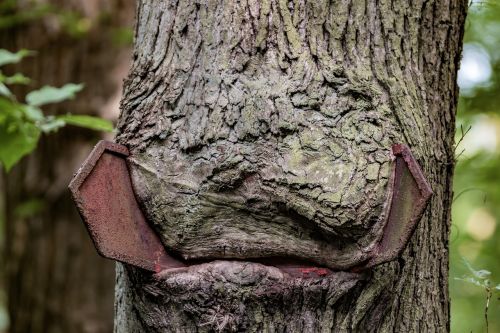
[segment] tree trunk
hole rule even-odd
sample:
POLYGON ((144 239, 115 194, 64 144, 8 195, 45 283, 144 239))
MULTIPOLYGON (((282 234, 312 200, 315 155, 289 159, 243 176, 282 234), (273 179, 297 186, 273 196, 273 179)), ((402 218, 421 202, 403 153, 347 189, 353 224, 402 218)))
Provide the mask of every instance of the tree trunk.
POLYGON ((169 252, 191 264, 188 268, 167 270, 153 276, 127 265, 118 265, 115 332, 203 332, 207 331, 294 332, 360 331, 428 332, 449 330, 448 267, 448 240, 454 159, 454 123, 458 91, 456 84, 467 1, 456 0, 376 2, 368 1, 285 1, 279 0, 217 1, 139 1, 138 9, 134 62, 125 86, 117 140, 130 148, 129 166, 136 195, 142 209, 169 252), (378 238, 391 176, 391 145, 407 143, 435 193, 405 251, 399 259, 357 274, 352 268, 365 261, 367 251, 378 238), (296 279, 270 264, 274 259, 301 262, 334 270, 332 275, 296 279))
MULTIPOLYGON (((42 138, 36 151, 26 158, 5 177, 4 189, 6 194, 5 259, 5 274, 10 322, 9 332, 111 332, 113 325, 113 299, 114 269, 113 264, 99 257, 88 239, 88 235, 71 200, 67 187, 73 173, 84 159, 86 153, 100 137, 99 133, 69 127, 42 138)), ((130 47, 113 43, 113 33, 123 27, 132 28, 135 6, 127 1, 112 0, 108 1, 47 1, 60 12, 70 12, 82 14, 73 16, 73 24, 90 24, 89 29, 83 36, 70 36, 63 22, 52 13, 30 23, 23 23, 1 33, 4 47, 14 51, 23 48, 37 51, 36 55, 23 61, 16 69, 34 80, 30 90, 46 85, 60 86, 68 82, 85 83, 85 89, 75 100, 49 108, 48 112, 62 114, 66 113, 99 115, 112 120, 116 119, 123 78, 129 65, 130 47)), ((19 9, 26 12, 35 4, 30 3, 19 9)), ((20 97, 27 91, 18 90, 20 97)))

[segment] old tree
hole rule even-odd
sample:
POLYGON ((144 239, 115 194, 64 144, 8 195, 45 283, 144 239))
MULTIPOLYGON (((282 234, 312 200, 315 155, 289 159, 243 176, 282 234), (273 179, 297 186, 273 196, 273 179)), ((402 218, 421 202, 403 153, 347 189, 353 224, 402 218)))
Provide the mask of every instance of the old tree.
POLYGON ((465 0, 403 1, 315 1, 255 0, 233 1, 138 1, 134 60, 124 90, 117 142, 126 145, 132 153, 128 160, 135 192, 142 209, 169 252, 191 263, 188 268, 165 270, 155 276, 127 265, 118 265, 115 330, 119 332, 189 332, 202 331, 301 332, 360 331, 429 332, 449 330, 448 267, 447 245, 450 219, 451 181, 454 163, 454 123, 457 94, 456 77, 467 5, 465 0), (351 268, 366 260, 366 253, 379 235, 392 171, 391 145, 398 143, 408 144, 435 193, 405 251, 398 259, 358 273, 351 268), (334 271, 332 275, 309 278, 292 277, 271 264, 271 260, 295 260, 334 271))

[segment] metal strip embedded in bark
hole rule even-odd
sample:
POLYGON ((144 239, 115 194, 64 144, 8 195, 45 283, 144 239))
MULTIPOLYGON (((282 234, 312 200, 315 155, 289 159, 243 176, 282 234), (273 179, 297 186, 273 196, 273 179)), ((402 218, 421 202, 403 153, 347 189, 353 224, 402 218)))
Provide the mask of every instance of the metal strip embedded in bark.
MULTIPOLYGON (((69 185, 73 198, 98 251, 102 256, 130 264, 151 271, 158 272, 164 269, 187 267, 189 263, 175 259, 167 253, 159 238, 147 222, 135 198, 126 161, 129 152, 125 146, 100 140, 69 185)), ((380 241, 373 249, 371 259, 353 269, 359 271, 397 258, 403 250, 422 215, 432 192, 430 187, 408 147, 402 144, 396 144, 391 148, 395 158, 393 170, 392 193, 389 212, 380 241)), ((285 257, 271 262, 264 260, 255 260, 275 266, 292 276, 305 278, 325 276, 334 273, 330 269, 288 262, 285 257)))
POLYGON ((97 250, 102 256, 137 266, 147 270, 157 272, 167 268, 184 267, 185 265, 167 254, 157 235, 153 231, 147 223, 135 198, 125 158, 129 155, 127 148, 121 145, 104 141, 100 141, 74 177, 69 186, 74 200, 97 250))
POLYGON ((432 194, 432 190, 429 184, 425 178, 418 164, 412 155, 410 149, 405 144, 396 144, 391 148, 395 158, 393 173, 393 191, 390 210, 381 240, 373 252, 373 256, 363 268, 371 267, 386 262, 393 260, 399 256, 404 249, 424 212, 428 202, 432 194))

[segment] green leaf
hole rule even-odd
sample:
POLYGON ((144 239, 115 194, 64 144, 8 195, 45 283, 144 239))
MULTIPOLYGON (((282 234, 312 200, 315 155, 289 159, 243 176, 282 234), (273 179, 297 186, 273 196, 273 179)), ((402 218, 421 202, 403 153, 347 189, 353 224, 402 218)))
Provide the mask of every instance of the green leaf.
POLYGON ((24 156, 32 152, 36 148, 40 134, 40 130, 33 124, 28 122, 24 123, 18 122, 20 123, 7 123, 0 126, 0 161, 7 172, 24 156))
POLYGON ((49 86, 42 87, 41 89, 30 92, 26 97, 26 100, 29 105, 36 106, 40 106, 51 103, 57 103, 66 100, 74 98, 75 94, 83 89, 84 85, 82 84, 75 84, 71 83, 67 84, 60 88, 49 86))
POLYGON ((7 123, 18 122, 22 122, 23 118, 23 114, 22 105, 12 100, 0 97, 0 117, 1 119, 0 124, 7 123))
POLYGON ((66 125, 66 122, 60 119, 58 119, 54 117, 47 117, 44 122, 41 123, 37 126, 45 133, 55 132, 66 125))
POLYGON ((25 57, 33 54, 33 52, 28 50, 21 50, 15 53, 13 53, 9 51, 4 49, 0 49, 0 66, 2 66, 8 64, 17 63, 23 59, 25 57))
POLYGON ((486 279, 487 277, 491 275, 491 272, 486 270, 478 270, 480 271, 475 271, 475 276, 482 279, 486 279))
POLYGON ((56 118, 62 120, 68 124, 94 130, 101 131, 109 132, 113 131, 113 124, 109 121, 101 118, 85 115, 76 115, 68 114, 63 116, 59 116, 56 118))
POLYGON ((7 97, 9 97, 13 96, 11 92, 6 85, 0 82, 0 95, 7 97))
POLYGON ((17 73, 12 76, 4 78, 4 82, 8 84, 29 84, 31 81, 31 79, 27 77, 20 73, 17 73))
POLYGON ((476 285, 477 286, 483 287, 483 284, 478 280, 472 277, 468 277, 464 276, 463 278, 455 278, 455 280, 457 280, 465 282, 476 285))
POLYGON ((43 121, 45 118, 41 109, 32 106, 26 105, 22 105, 21 107, 26 117, 27 118, 32 121, 35 122, 39 121, 43 121))
POLYGON ((492 272, 485 270, 475 270, 469 262, 464 258, 462 258, 463 261, 465 265, 474 276, 481 279, 485 279, 492 274, 490 273, 492 272))
POLYGON ((57 17, 62 28, 64 32, 65 32, 74 38, 80 38, 84 36, 89 32, 92 27, 92 20, 88 17, 82 15, 82 14, 75 11, 58 11, 57 17))
POLYGON ((496 286, 495 289, 500 291, 500 284, 496 286))

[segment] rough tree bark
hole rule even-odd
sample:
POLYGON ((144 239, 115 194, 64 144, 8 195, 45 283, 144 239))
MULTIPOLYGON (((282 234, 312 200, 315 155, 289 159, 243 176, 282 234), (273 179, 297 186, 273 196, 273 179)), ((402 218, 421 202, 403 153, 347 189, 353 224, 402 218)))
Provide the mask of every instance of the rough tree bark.
MULTIPOLYGON (((112 264, 99 257, 88 240, 88 236, 68 193, 67 184, 88 150, 100 137, 100 133, 71 127, 42 138, 36 151, 5 176, 6 208, 5 249, 3 258, 10 319, 10 332, 110 332, 113 326, 113 299, 114 269, 112 264), (19 206, 32 200, 42 201, 42 209, 30 215, 16 214, 19 206)), ((60 86, 68 82, 85 83, 86 87, 76 100, 52 107, 47 111, 55 113, 95 114, 111 119, 116 117, 122 82, 130 62, 130 47, 113 43, 113 29, 132 26, 135 5, 127 1, 116 0, 96 1, 52 1, 37 1, 49 3, 60 11, 79 13, 91 24, 87 34, 78 38, 70 37, 59 20, 53 15, 47 15, 32 22, 26 22, 1 32, 2 47, 11 50, 25 48, 37 51, 36 56, 25 60, 15 69, 34 79, 31 90, 46 85, 60 86)), ((34 3, 19 1, 20 10, 28 11, 34 3)), ((18 90, 21 99, 26 91, 18 90)))
POLYGON ((153 276, 129 266, 118 265, 115 332, 163 332, 228 331, 311 332, 344 331, 444 332, 449 330, 448 267, 448 238, 454 153, 453 139, 457 94, 456 80, 467 0, 410 1, 308 1, 260 0, 232 1, 138 1, 134 62, 125 85, 117 141, 129 147, 132 155, 128 160, 138 201, 169 252, 193 263, 188 269, 167 270, 153 276), (403 257, 360 274, 349 269, 366 259, 367 250, 378 240, 390 175, 391 144, 406 143, 416 157, 435 193, 403 257), (331 276, 308 279, 292 278, 264 261, 271 258, 298 260, 336 270, 331 276))

